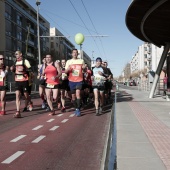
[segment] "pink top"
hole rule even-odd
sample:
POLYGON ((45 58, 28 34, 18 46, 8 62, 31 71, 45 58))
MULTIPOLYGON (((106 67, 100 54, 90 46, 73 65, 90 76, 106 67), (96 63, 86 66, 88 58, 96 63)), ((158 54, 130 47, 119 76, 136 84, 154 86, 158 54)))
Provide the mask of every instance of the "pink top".
POLYGON ((44 71, 44 72, 46 76, 46 83, 48 84, 55 85, 59 84, 59 78, 55 78, 55 80, 52 80, 52 77, 56 77, 58 74, 56 67, 51 64, 49 65, 47 65, 47 66, 44 71))

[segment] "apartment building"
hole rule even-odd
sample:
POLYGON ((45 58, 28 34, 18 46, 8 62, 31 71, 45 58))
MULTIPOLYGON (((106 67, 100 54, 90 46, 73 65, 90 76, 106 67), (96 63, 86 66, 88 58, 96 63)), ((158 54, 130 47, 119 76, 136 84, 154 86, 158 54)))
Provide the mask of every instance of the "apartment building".
POLYGON ((136 54, 133 56, 130 64, 131 72, 134 72, 139 70, 139 55, 137 51, 136 54))
POLYGON ((150 43, 145 42, 145 43, 138 47, 138 51, 136 53, 132 58, 131 63, 131 69, 132 73, 136 71, 139 71, 146 70, 146 72, 153 71, 155 72, 157 68, 161 56, 163 51, 163 47, 160 48, 150 43))
POLYGON ((66 60, 71 58, 71 50, 76 47, 69 41, 67 37, 62 34, 57 28, 53 27, 54 28, 50 28, 50 50, 55 60, 57 60, 66 59, 66 60))
MULTIPOLYGON (((35 9, 28 3, 24 0, 0 0, 0 25, 1 23, 0 32, 1 41, 0 48, 0 53, 4 55, 5 57, 5 61, 8 66, 12 65, 15 59, 14 52, 17 50, 21 50, 25 57, 30 61, 32 66, 35 70, 38 63, 38 57, 37 36, 37 13, 35 9)), ((40 31, 40 36, 43 35, 49 36, 49 31, 50 25, 49 23, 43 16, 39 15, 40 31)), ((42 55, 49 51, 50 48, 49 39, 45 38, 41 38, 40 40, 41 52, 42 55)))

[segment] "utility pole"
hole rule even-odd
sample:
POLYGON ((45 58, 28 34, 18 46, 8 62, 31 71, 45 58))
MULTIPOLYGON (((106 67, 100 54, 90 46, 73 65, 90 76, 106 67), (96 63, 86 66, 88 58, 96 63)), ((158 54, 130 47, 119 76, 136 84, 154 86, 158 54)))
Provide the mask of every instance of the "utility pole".
POLYGON ((39 22, 39 5, 41 4, 40 0, 36 0, 37 10, 37 35, 38 49, 38 54, 39 64, 41 64, 41 55, 40 42, 40 35, 39 22))

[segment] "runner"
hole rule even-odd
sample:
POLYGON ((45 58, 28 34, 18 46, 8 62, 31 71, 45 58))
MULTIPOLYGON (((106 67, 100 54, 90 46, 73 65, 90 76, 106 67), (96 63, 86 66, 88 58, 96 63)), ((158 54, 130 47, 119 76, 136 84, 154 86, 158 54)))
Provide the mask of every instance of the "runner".
POLYGON ((65 69, 66 61, 64 58, 62 61, 61 59, 61 65, 62 75, 60 77, 60 85, 61 99, 62 107, 61 112, 65 112, 65 99, 66 95, 65 97, 65 91, 69 92, 68 91, 70 90, 69 87, 68 75, 65 73, 65 69))
POLYGON ((111 68, 107 68, 108 64, 106 61, 102 63, 103 68, 105 69, 106 73, 108 76, 105 82, 105 103, 108 104, 108 102, 111 97, 112 82, 112 79, 113 75, 110 69, 111 68))
POLYGON ((92 72, 88 67, 87 63, 85 63, 84 76, 84 85, 83 83, 84 89, 83 87, 84 91, 83 95, 84 94, 83 102, 85 105, 89 103, 89 99, 91 99, 93 93, 92 84, 91 78, 92 74, 92 72))
POLYGON ((5 97, 7 89, 7 80, 8 66, 5 66, 4 63, 4 56, 2 55, 0 55, 0 92, 1 108, 0 115, 5 115, 6 113, 5 108, 6 104, 5 97))
POLYGON ((101 66, 102 62, 102 60, 99 56, 97 59, 96 57, 96 65, 93 69, 92 82, 94 97, 94 101, 96 110, 96 116, 97 116, 101 113, 103 109, 104 99, 104 92, 105 88, 104 83, 106 79, 107 76, 106 73, 105 69, 101 66))
POLYGON ((65 71, 66 74, 69 74, 68 80, 69 78, 69 84, 72 95, 72 101, 76 110, 75 109, 75 114, 77 117, 81 116, 80 108, 81 104, 81 97, 80 92, 82 88, 83 74, 82 72, 85 67, 84 64, 84 60, 82 59, 77 58, 78 56, 78 51, 77 49, 73 49, 72 52, 72 59, 71 59, 66 62, 65 71))
POLYGON ((45 80, 43 74, 43 70, 45 69, 46 65, 46 58, 44 57, 42 61, 42 64, 38 65, 38 74, 37 78, 39 81, 39 93, 40 97, 42 100, 42 109, 45 109, 46 108, 48 112, 49 108, 47 104, 45 92, 45 80))
POLYGON ((31 66, 28 60, 23 58, 21 51, 15 51, 16 61, 13 67, 12 65, 10 68, 11 71, 15 72, 15 81, 16 99, 16 108, 17 110, 15 114, 14 115, 15 118, 20 118, 21 116, 20 112, 21 96, 22 91, 23 91, 25 98, 25 107, 23 111, 27 108, 28 104, 30 99, 29 98, 28 89, 29 91, 28 72, 31 72, 31 66))
POLYGON ((28 89, 29 98, 29 102, 27 108, 30 112, 31 111, 33 110, 33 102, 31 100, 31 95, 32 87, 34 76, 33 72, 29 72, 28 75, 28 80, 29 84, 28 89))
POLYGON ((52 56, 49 54, 47 54, 46 57, 46 65, 47 65, 44 69, 43 74, 46 78, 45 91, 47 99, 48 105, 50 107, 51 113, 48 115, 55 115, 55 111, 52 104, 52 100, 51 95, 53 95, 53 100, 56 102, 58 98, 59 84, 59 78, 61 75, 61 70, 58 62, 56 60, 55 64, 52 60, 52 56))

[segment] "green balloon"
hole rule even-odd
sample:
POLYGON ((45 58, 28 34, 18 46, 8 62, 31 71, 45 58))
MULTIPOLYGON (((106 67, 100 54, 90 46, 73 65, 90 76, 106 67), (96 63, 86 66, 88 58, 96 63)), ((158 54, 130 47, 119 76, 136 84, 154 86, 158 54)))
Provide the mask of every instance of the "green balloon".
POLYGON ((77 33, 75 36, 75 40, 76 44, 80 45, 81 44, 84 42, 84 35, 81 33, 77 33))

